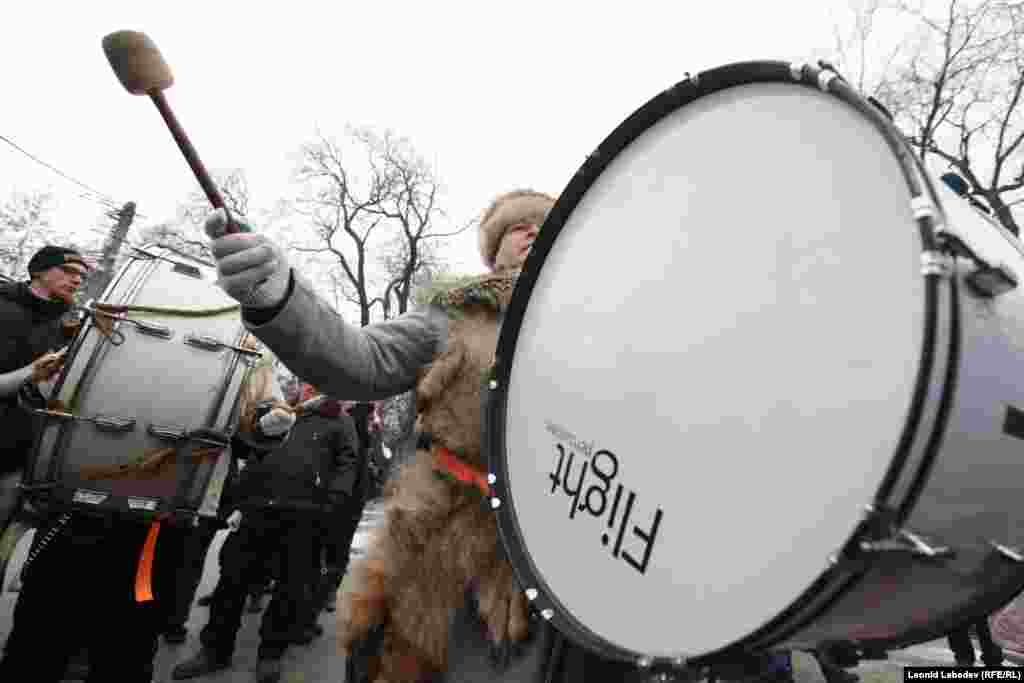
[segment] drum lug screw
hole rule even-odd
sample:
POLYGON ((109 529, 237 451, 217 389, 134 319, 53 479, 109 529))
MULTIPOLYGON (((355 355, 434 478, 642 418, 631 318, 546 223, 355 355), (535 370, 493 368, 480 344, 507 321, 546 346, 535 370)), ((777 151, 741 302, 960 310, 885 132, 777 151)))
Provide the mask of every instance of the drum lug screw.
POLYGON ((837 77, 834 71, 823 70, 818 73, 817 84, 820 90, 827 93, 830 85, 837 77))
POLYGON ((530 588, 525 591, 526 598, 531 602, 536 600, 539 595, 538 590, 534 588, 530 588))
POLYGON ((493 473, 489 473, 487 476, 487 480, 490 485, 494 485, 497 481, 497 477, 493 473))
POLYGON ((541 616, 545 621, 549 621, 553 618, 554 614, 553 609, 547 608, 541 611, 541 616))
POLYGON ((649 657, 641 657, 637 662, 637 666, 642 669, 646 669, 650 668, 653 664, 653 659, 649 657))
POLYGON ((921 253, 921 273, 926 276, 931 275, 938 275, 944 277, 950 276, 951 268, 950 258, 942 252, 932 250, 921 253))
POLYGON ((499 384, 497 380, 492 379, 489 383, 489 387, 491 390, 495 390, 498 388, 499 384))
POLYGON ((497 509, 501 506, 501 502, 499 498, 493 496, 490 500, 490 504, 492 508, 493 509, 497 509))
POLYGON ((911 199, 910 205, 914 219, 921 219, 925 218, 934 220, 938 214, 935 204, 927 197, 922 195, 911 199))

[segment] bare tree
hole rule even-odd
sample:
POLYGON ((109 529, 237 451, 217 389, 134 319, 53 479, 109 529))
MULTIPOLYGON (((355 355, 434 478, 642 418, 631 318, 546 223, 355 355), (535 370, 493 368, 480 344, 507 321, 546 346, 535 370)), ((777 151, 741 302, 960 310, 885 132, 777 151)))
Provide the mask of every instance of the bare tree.
POLYGON ((54 206, 54 198, 49 192, 32 192, 28 193, 14 192, 0 207, 0 274, 16 279, 22 277, 32 255, 45 244, 55 244, 76 248, 89 258, 97 255, 100 238, 78 234, 72 235, 70 230, 62 230, 52 224, 52 213, 54 206))
MULTIPOLYGON (((251 196, 246 175, 243 169, 235 169, 215 171, 211 173, 212 177, 220 192, 228 211, 234 216, 244 217, 249 215, 250 203, 251 196)), ((198 189, 191 192, 186 201, 179 206, 179 219, 190 224, 201 226, 212 209, 206 195, 198 189)))
POLYGON ((989 208, 1004 227, 1017 235, 1020 229, 1011 208, 1023 201, 1020 190, 1024 189, 1024 155, 1021 150, 1024 134, 1021 101, 1024 73, 1022 3, 994 0, 926 2, 917 5, 871 1, 854 6, 853 28, 844 39, 837 30, 836 59, 847 74, 858 74, 861 91, 875 95, 893 112, 897 122, 919 155, 939 158, 967 182, 969 196, 989 208), (909 21, 914 30, 884 51, 887 57, 875 79, 864 79, 872 58, 867 49, 884 11, 892 21, 909 21))
POLYGON ((12 276, 24 268, 34 251, 50 240, 52 228, 50 216, 52 209, 52 196, 48 193, 13 193, 7 202, 0 206, 0 267, 5 275, 12 276))
MULTIPOLYGON (((307 220, 306 226, 292 231, 291 249, 304 259, 332 297, 336 309, 355 308, 364 327, 376 317, 387 319, 406 312, 414 303, 414 292, 447 269, 440 254, 446 240, 470 228, 470 223, 448 230, 439 227, 447 218, 441 205, 442 185, 430 165, 426 163, 409 142, 389 131, 379 134, 367 128, 348 128, 342 143, 318 133, 316 140, 301 147, 296 179, 303 192, 292 204, 293 211, 307 220)), ((414 448, 415 401, 411 392, 386 400, 381 407, 384 424, 384 440, 396 455, 392 463, 401 462, 414 448)))
POLYGON ((316 141, 302 146, 296 177, 302 188, 302 195, 292 203, 295 211, 308 220, 309 229, 292 238, 291 248, 334 274, 326 277, 339 303, 353 305, 358 308, 361 326, 369 324, 376 308, 385 320, 408 310, 416 280, 443 268, 436 248, 440 241, 464 231, 469 225, 444 233, 437 225, 445 216, 439 202, 442 186, 430 166, 417 154, 410 143, 389 131, 380 135, 368 129, 348 129, 344 145, 319 133, 316 141))
POLYGON ((136 238, 140 244, 154 244, 171 248, 184 254, 204 260, 209 260, 213 257, 208 245, 209 241, 203 237, 196 226, 182 223, 159 223, 142 228, 138 233, 136 238))
MULTIPOLYGON (((212 260, 212 253, 203 229, 203 225, 212 208, 204 193, 195 189, 178 207, 176 221, 156 224, 142 229, 138 234, 138 239, 146 243, 152 243, 173 248, 183 253, 205 260, 212 260)), ((242 169, 212 172, 213 179, 219 189, 227 207, 232 216, 242 219, 249 215, 250 197, 247 179, 242 169)))

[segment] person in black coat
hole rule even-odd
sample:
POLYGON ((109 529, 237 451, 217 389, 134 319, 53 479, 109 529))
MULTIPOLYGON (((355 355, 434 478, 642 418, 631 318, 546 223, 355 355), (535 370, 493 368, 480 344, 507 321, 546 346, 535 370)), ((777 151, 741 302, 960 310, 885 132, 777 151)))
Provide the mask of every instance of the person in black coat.
POLYGON ((64 325, 72 309, 75 295, 89 271, 89 267, 83 257, 75 250, 51 245, 41 248, 30 260, 28 265, 31 281, 0 284, 0 433, 4 434, 0 442, 0 536, 17 508, 21 473, 33 441, 35 422, 26 408, 43 407, 44 401, 36 386, 55 377, 63 365, 64 355, 56 351, 68 343, 69 328, 64 325))
POLYGON ((379 432, 371 424, 374 412, 373 403, 356 403, 349 406, 347 413, 342 416, 350 426, 353 437, 358 445, 354 458, 344 464, 338 475, 333 509, 328 519, 325 537, 325 562, 331 575, 329 579, 330 594, 336 591, 347 568, 351 544, 367 501, 371 496, 373 485, 370 464, 374 448, 379 442, 379 432))
POLYGON ((209 621, 202 630, 200 651, 173 669, 173 680, 190 679, 230 667, 246 598, 251 585, 262 578, 267 556, 279 552, 281 563, 273 595, 263 615, 258 652, 259 661, 254 680, 265 683, 281 680, 281 659, 289 646, 302 638, 313 608, 308 590, 316 581, 311 560, 324 515, 345 495, 340 488, 347 464, 357 459, 352 426, 340 417, 340 402, 328 398, 302 403, 296 411, 297 419, 286 442, 269 453, 259 462, 252 462, 243 470, 234 501, 241 515, 234 551, 221 557, 222 573, 211 600, 209 621))

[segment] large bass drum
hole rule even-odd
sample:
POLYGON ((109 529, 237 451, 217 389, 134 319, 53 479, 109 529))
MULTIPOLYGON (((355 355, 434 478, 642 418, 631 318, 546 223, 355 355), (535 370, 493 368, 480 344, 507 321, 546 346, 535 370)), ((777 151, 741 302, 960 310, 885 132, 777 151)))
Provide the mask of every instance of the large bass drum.
POLYGON ((1016 284, 1024 262, 1018 241, 930 178, 889 120, 830 71, 772 61, 726 65, 689 78, 651 100, 614 131, 583 164, 552 210, 525 266, 503 325, 488 391, 486 433, 499 529, 522 586, 540 615, 573 639, 607 656, 649 665, 714 662, 740 651, 846 643, 861 650, 885 650, 933 639, 1006 603, 1024 587, 1024 510, 1020 494, 1024 463, 1024 298, 1016 284))
POLYGON ((36 413, 43 424, 27 468, 24 486, 30 495, 82 510, 144 518, 217 516, 220 496, 229 470, 230 438, 237 424, 239 391, 259 352, 249 345, 236 303, 214 284, 217 273, 212 265, 157 246, 138 251, 120 270, 101 298, 104 304, 130 306, 125 310, 99 306, 78 335, 53 395, 60 402, 36 413))

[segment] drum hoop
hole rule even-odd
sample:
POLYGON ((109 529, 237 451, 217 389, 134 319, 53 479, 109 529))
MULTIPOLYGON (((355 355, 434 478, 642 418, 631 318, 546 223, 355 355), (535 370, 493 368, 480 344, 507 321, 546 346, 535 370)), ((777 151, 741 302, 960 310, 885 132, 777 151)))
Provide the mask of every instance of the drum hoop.
MULTIPOLYGON (((620 124, 582 164, 555 203, 533 245, 503 320, 485 398, 484 435, 494 491, 493 501, 499 533, 515 573, 534 610, 577 643, 606 657, 633 662, 640 666, 678 666, 681 662, 659 659, 625 649, 602 638, 577 620, 550 589, 526 549, 508 483, 507 448, 504 429, 512 361, 528 303, 542 268, 568 218, 606 167, 632 142, 671 113, 700 98, 733 87, 761 83, 791 83, 823 90, 850 105, 875 126, 899 163, 908 189, 908 201, 930 198, 937 212, 942 209, 930 180, 895 126, 840 78, 827 78, 828 70, 776 61, 754 61, 729 64, 689 77, 651 99, 620 124)), ((843 595, 867 569, 863 561, 834 563, 786 609, 760 628, 716 652, 694 659, 698 663, 712 662, 774 635, 776 641, 818 616, 843 595), (808 611, 802 608, 817 597, 817 608, 808 611)), ((895 482, 905 471, 913 443, 923 431, 929 438, 927 463, 913 474, 912 492, 920 493, 944 430, 947 411, 940 410, 936 420, 921 426, 926 401, 934 400, 931 372, 935 351, 934 344, 925 343, 903 434, 875 501, 874 509, 884 513, 894 505, 889 499, 895 482)), ((926 274, 925 279, 925 339, 935 340, 940 274, 926 274)), ((935 215, 915 215, 924 253, 937 250, 935 215)), ((843 548, 855 548, 859 540, 876 529, 867 521, 856 529, 843 548)), ((901 503, 900 510, 908 510, 913 494, 901 503)), ((950 395, 949 385, 942 390, 943 397, 950 395)))

